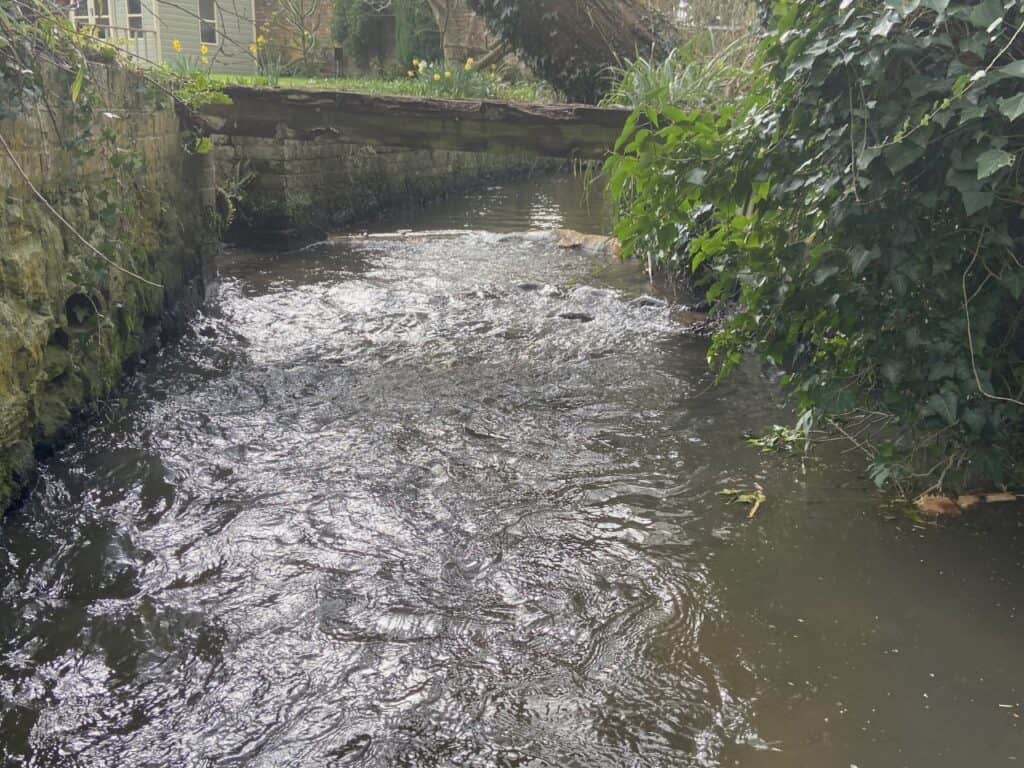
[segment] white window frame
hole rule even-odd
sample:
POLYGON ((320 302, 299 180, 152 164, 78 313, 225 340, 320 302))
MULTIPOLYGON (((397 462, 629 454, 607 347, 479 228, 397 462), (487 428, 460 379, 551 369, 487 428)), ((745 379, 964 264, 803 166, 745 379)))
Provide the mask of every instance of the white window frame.
POLYGON ((144 37, 144 10, 143 0, 134 0, 138 3, 139 13, 132 13, 131 8, 132 0, 125 0, 125 18, 129 36, 134 39, 139 39, 144 37), (133 21, 136 21, 136 25, 133 25, 133 21))
POLYGON ((208 18, 203 16, 203 6, 204 0, 198 0, 197 4, 199 21, 199 35, 201 44, 217 46, 220 40, 219 25, 217 20, 218 8, 216 0, 210 0, 212 17, 208 18), (204 32, 207 27, 212 28, 213 34, 213 40, 208 40, 204 39, 204 32))
POLYGON ((76 29, 91 28, 95 29, 98 37, 105 39, 112 24, 111 5, 111 0, 78 0, 70 10, 70 18, 76 29), (96 14, 96 2, 104 2, 106 14, 96 14), (85 14, 78 13, 83 4, 85 8, 85 14), (101 18, 106 22, 100 23, 101 18))

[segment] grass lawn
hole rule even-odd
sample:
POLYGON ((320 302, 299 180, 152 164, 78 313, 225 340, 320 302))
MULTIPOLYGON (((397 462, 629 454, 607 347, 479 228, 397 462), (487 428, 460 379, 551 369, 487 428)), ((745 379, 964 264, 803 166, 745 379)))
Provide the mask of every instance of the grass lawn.
POLYGON ((279 76, 271 87, 271 78, 257 75, 251 76, 212 74, 212 79, 225 85, 239 85, 325 91, 342 91, 381 95, 414 96, 428 98, 494 99, 517 102, 538 102, 545 103, 561 101, 549 87, 541 83, 523 82, 512 84, 486 73, 451 71, 451 78, 441 74, 441 79, 435 81, 432 76, 396 79, 370 78, 296 77, 279 76))

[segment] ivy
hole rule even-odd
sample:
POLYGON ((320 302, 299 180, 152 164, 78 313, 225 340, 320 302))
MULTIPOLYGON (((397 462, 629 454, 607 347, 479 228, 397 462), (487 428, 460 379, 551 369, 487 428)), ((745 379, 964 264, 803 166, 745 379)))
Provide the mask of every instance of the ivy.
POLYGON ((848 437, 872 461, 872 475, 881 483, 938 488, 1020 482, 1024 435, 1024 192, 1021 179, 1024 138, 1024 10, 1017 0, 781 0, 773 4, 771 26, 760 47, 758 75, 745 95, 713 111, 637 109, 606 168, 620 212, 617 228, 625 253, 653 260, 698 282, 724 318, 711 346, 711 358, 724 374, 750 351, 786 369, 786 380, 804 416, 802 425, 827 425, 848 437))

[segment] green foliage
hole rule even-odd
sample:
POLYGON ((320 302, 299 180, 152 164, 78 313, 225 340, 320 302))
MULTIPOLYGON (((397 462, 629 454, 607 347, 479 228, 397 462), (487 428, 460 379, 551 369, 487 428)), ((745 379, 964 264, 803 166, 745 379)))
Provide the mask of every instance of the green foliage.
POLYGON ((774 424, 771 429, 760 435, 751 434, 744 437, 747 443, 758 448, 765 453, 792 452, 805 446, 808 436, 798 428, 787 427, 774 424))
MULTIPOLYGON (((416 55, 432 58, 441 58, 440 32, 426 0, 391 0, 390 9, 395 18, 395 53, 399 62, 409 63, 416 55)), ((333 30, 336 39, 340 41, 350 56, 363 66, 367 66, 371 57, 370 25, 372 17, 381 13, 364 0, 334 0, 333 30)))
POLYGON ((93 43, 74 29, 66 15, 54 13, 55 9, 44 0, 25 0, 18 3, 0 3, 0 118, 16 116, 27 104, 35 102, 42 94, 41 68, 45 62, 51 62, 60 68, 74 72, 75 76, 71 89, 72 101, 77 102, 87 78, 89 53, 96 47, 93 43))
POLYGON ((340 41, 350 55, 364 65, 367 61, 369 54, 368 48, 369 10, 363 0, 334 0, 333 31, 335 39, 340 41))
POLYGON ((452 63, 447 65, 415 59, 407 72, 403 90, 406 94, 430 98, 484 98, 523 101, 537 101, 554 96, 536 84, 523 84, 512 86, 501 79, 496 69, 485 72, 474 70, 472 59, 459 65, 452 63))
POLYGON ((442 58, 441 39, 437 24, 426 0, 392 0, 392 6, 395 16, 396 57, 399 62, 409 62, 417 56, 432 60, 442 58))
POLYGON ((654 55, 665 55, 680 41, 675 26, 651 4, 640 2, 581 2, 577 0, 467 0, 468 7, 487 21, 489 28, 499 39, 512 46, 531 71, 557 89, 573 102, 596 103, 605 95, 613 80, 612 71, 615 64, 637 56, 639 50, 654 55))
POLYGON ((698 47, 687 46, 676 49, 659 62, 641 57, 613 70, 616 82, 601 102, 604 106, 626 106, 635 109, 653 107, 660 112, 665 105, 684 106, 690 109, 714 109, 723 102, 744 91, 752 79, 756 41, 752 36, 744 36, 733 41, 717 52, 709 53, 698 47))
POLYGON ((191 110, 197 110, 209 104, 231 104, 230 98, 223 92, 221 80, 205 69, 196 69, 191 71, 173 70, 166 70, 155 74, 163 76, 163 85, 174 93, 175 97, 191 110))
MULTIPOLYGON (((456 82, 433 81, 432 76, 427 80, 420 76, 410 77, 407 72, 419 69, 411 67, 402 77, 395 79, 365 78, 282 77, 275 83, 281 87, 322 91, 346 91, 379 95, 404 95, 428 97, 463 98, 489 98, 518 102, 548 102, 556 100, 555 94, 545 85, 532 82, 511 83, 504 78, 500 69, 492 73, 474 73, 471 78, 460 75, 456 82)), ((219 85, 232 84, 255 86, 269 85, 266 78, 258 76, 221 75, 211 76, 219 85)), ((453 65, 446 71, 451 71, 454 81, 461 68, 453 65)), ((436 71, 441 65, 427 65, 436 71)), ((446 70, 441 67, 440 72, 442 76, 446 70)))
POLYGON ((784 0, 775 3, 772 29, 761 45, 757 77, 746 94, 705 112, 652 101, 635 112, 606 167, 621 213, 617 227, 626 254, 652 259, 699 282, 724 318, 710 354, 725 373, 749 350, 783 367, 807 423, 827 423, 848 436, 873 462, 872 474, 879 483, 944 486, 1019 482, 1024 441, 1024 190, 1021 183, 1024 106, 1024 10, 1016 0, 784 0))

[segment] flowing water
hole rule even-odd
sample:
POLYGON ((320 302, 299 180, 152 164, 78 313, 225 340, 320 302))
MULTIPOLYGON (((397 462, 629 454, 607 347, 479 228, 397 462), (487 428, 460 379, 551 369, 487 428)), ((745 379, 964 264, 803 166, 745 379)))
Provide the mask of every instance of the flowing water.
POLYGON ((717 387, 706 369, 706 341, 687 333, 684 316, 651 299, 637 270, 581 250, 560 250, 548 227, 602 230, 602 217, 581 207, 575 183, 547 180, 500 187, 379 223, 371 235, 333 240, 295 253, 227 253, 213 297, 184 339, 150 359, 92 425, 47 463, 31 496, 4 523, 0 545, 0 764, 7 766, 157 767, 518 766, 986 767, 1024 764, 1024 654, 1022 646, 1024 532, 1015 514, 998 510, 935 528, 886 511, 841 450, 818 462, 764 454, 745 444, 743 435, 789 420, 771 373, 750 365, 717 387), (719 491, 763 485, 768 502, 754 521, 719 491))

